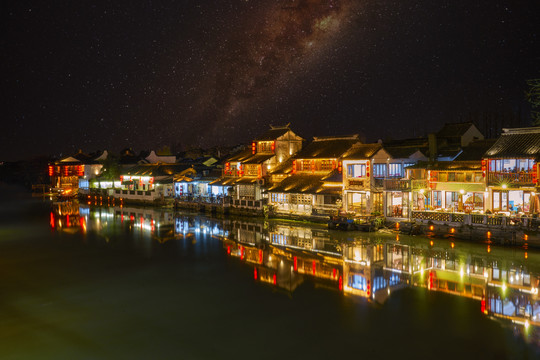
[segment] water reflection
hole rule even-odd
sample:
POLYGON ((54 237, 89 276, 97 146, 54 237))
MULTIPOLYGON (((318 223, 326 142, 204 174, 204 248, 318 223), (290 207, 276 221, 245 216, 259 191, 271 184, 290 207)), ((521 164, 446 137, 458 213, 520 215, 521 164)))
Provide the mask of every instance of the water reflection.
POLYGON ((537 294, 540 283, 540 252, 525 248, 508 248, 456 242, 447 240, 405 236, 390 232, 373 234, 330 231, 323 227, 276 221, 264 222, 242 219, 217 219, 191 214, 180 214, 173 211, 121 206, 99 207, 73 202, 55 203, 50 214, 50 226, 54 231, 103 234, 106 240, 111 232, 125 229, 132 232, 138 250, 151 252, 155 244, 171 241, 183 241, 195 247, 196 252, 203 252, 210 242, 222 246, 224 254, 252 268, 254 280, 285 292, 292 293, 298 286, 307 281, 367 302, 383 303, 394 293, 406 287, 418 287, 477 300, 479 311, 508 325, 531 341, 539 345, 540 321, 540 301, 537 294))

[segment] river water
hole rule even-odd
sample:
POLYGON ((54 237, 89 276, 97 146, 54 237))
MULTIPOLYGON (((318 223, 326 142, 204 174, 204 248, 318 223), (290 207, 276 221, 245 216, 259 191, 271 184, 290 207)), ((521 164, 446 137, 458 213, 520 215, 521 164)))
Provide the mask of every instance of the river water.
POLYGON ((305 223, 234 218, 216 218, 202 214, 178 213, 168 210, 70 202, 60 203, 27 197, 9 196, 0 201, 0 359, 95 359, 99 358, 258 359, 292 358, 321 359, 349 356, 358 358, 471 359, 497 359, 536 358, 540 356, 538 281, 540 274, 540 253, 534 249, 498 247, 490 244, 471 244, 455 240, 405 236, 391 232, 368 233, 328 231, 325 227, 305 223))

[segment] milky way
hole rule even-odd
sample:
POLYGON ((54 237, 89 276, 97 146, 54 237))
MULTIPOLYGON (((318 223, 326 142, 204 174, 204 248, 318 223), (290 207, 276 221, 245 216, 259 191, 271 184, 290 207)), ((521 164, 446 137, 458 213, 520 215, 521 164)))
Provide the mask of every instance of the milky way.
MULTIPOLYGON (((208 136, 214 139, 218 136, 225 140, 227 136, 248 125, 260 125, 257 112, 270 97, 280 96, 279 92, 287 88, 294 79, 296 71, 306 71, 313 62, 320 61, 327 45, 339 36, 340 31, 345 31, 352 15, 353 7, 351 1, 327 0, 301 0, 293 1, 271 2, 257 11, 257 16, 246 21, 243 27, 228 41, 223 53, 217 55, 215 70, 202 88, 209 96, 201 96, 198 108, 204 111, 192 114, 207 121, 211 119, 208 136), (247 119, 243 118, 246 114, 251 115, 247 119)), ((273 122, 277 123, 281 119, 275 118, 273 122)))
POLYGON ((314 136, 361 133, 367 141, 424 135, 438 130, 444 123, 491 118, 496 122, 483 130, 530 125, 530 107, 525 100, 526 80, 540 77, 539 21, 540 2, 532 0, 516 3, 503 0, 410 0, 197 0, 80 2, 67 0, 48 1, 29 0, 7 2, 2 25, 2 67, 6 71, 1 80, 4 104, 3 123, 7 127, 0 132, 0 161, 38 155, 70 154, 80 149, 90 152, 100 149, 119 150, 129 146, 138 151, 170 146, 177 150, 192 146, 247 143, 271 125, 291 123, 292 128, 307 140, 314 136))

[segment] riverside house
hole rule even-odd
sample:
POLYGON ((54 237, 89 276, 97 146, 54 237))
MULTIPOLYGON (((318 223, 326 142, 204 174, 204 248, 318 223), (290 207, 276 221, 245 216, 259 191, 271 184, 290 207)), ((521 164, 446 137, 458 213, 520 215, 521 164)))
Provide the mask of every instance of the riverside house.
POLYGON ((103 166, 102 161, 108 158, 108 151, 100 151, 90 154, 85 154, 80 150, 74 155, 63 158, 53 163, 49 164, 48 171, 52 188, 67 193, 77 193, 79 189, 88 188, 89 181, 99 175, 103 166))
POLYGON ((372 144, 354 144, 343 156, 342 164, 344 170, 343 183, 343 207, 349 213, 353 213, 356 215, 368 215, 374 212, 383 213, 383 199, 382 184, 380 176, 384 177, 386 173, 386 162, 388 155, 382 148, 380 143, 372 144), (378 172, 374 173, 376 167, 378 172))
POLYGON ((291 173, 280 182, 272 184, 268 189, 268 202, 276 214, 314 218, 325 218, 342 208, 343 173, 342 156, 355 144, 361 144, 358 135, 339 137, 315 137, 312 142, 296 155, 293 157, 291 173))
POLYGON ((213 187, 222 187, 222 193, 231 195, 231 207, 236 208, 252 209, 262 211, 265 200, 263 194, 263 190, 269 177, 269 172, 282 164, 302 148, 303 138, 293 133, 288 124, 284 126, 271 126, 267 132, 254 140, 251 144, 251 148, 227 159, 224 165, 222 177, 208 184, 213 187))
POLYGON ((485 154, 482 163, 482 171, 487 180, 488 193, 487 208, 493 212, 509 213, 529 213, 538 211, 538 168, 537 164, 540 153, 540 127, 504 129, 502 135, 485 154))

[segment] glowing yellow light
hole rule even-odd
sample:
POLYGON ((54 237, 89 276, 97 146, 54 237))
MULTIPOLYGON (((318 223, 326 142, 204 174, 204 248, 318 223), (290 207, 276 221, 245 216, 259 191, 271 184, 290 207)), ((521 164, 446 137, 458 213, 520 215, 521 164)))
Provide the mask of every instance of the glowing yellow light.
POLYGON ((489 230, 487 233, 487 237, 488 239, 491 238, 491 233, 489 230))
POLYGON ((503 283, 502 286, 502 291, 505 292, 506 290, 506 283, 503 283))
POLYGON ((487 252, 490 253, 491 249, 489 244, 487 247, 487 252))
POLYGON ((503 189, 506 189, 507 187, 506 183, 505 185, 504 183, 502 186, 503 189))
POLYGON ((451 228, 450 231, 451 233, 455 233, 455 229, 453 228, 451 228))
POLYGON ((462 195, 466 192, 462 189, 460 189, 459 193, 460 191, 460 195, 461 193, 462 195))
POLYGON ((434 230, 434 226, 432 224, 430 227, 431 232, 432 231, 434 230))
POLYGON ((454 249, 455 245, 452 241, 451 246, 452 249, 453 247, 454 249))
POLYGON ((433 246, 434 242, 433 244, 433 241, 430 241, 430 246, 433 246))

